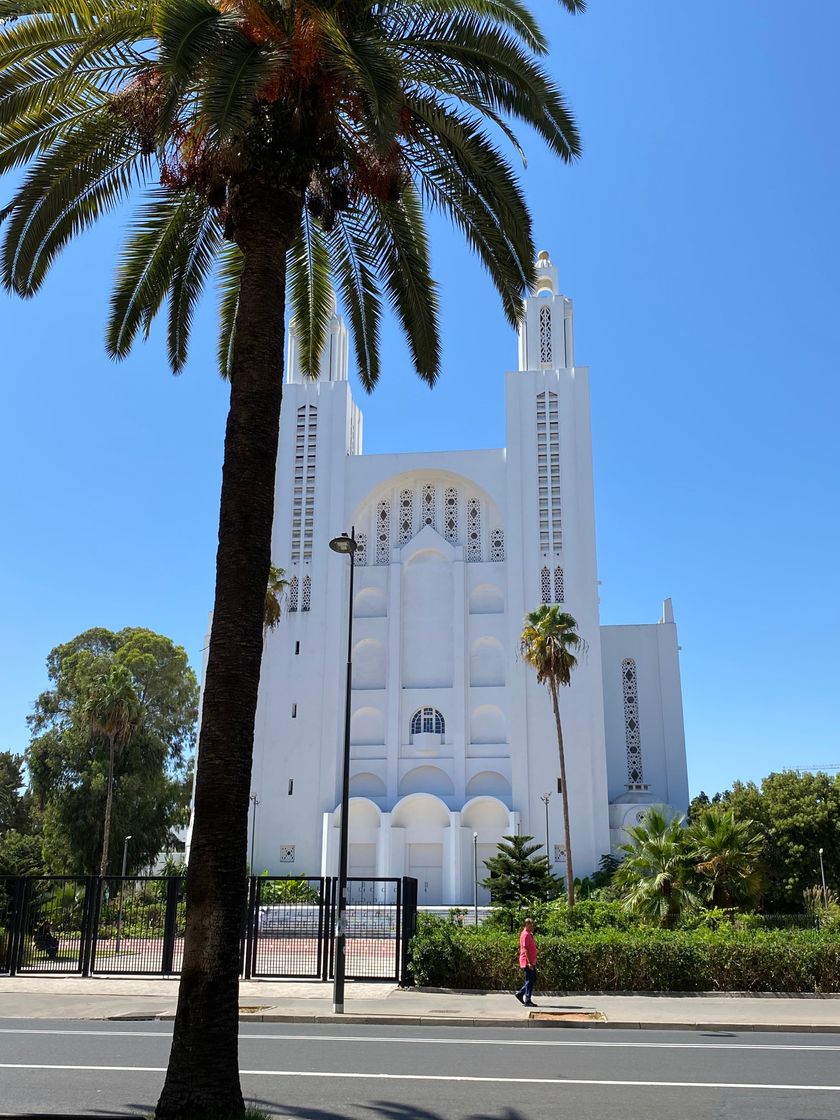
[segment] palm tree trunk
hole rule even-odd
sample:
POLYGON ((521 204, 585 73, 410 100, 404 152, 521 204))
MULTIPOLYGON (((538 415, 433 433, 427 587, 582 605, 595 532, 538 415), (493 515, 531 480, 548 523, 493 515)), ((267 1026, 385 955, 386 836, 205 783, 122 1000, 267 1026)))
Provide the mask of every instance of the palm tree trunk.
POLYGON ((566 854, 566 883, 568 907, 573 908, 575 901, 574 873, 573 869, 567 782, 566 775, 565 754, 557 685, 552 681, 549 686, 555 720, 560 764, 561 793, 562 799, 564 823, 564 838, 566 854))
POLYGON ((100 875, 103 879, 107 873, 112 810, 115 750, 115 735, 111 732, 108 736, 109 742, 109 763, 104 824, 103 841, 100 868, 100 875))
POLYGON ((155 1113, 158 1120, 230 1120, 245 1115, 238 1070, 238 1000, 240 937, 246 902, 247 827, 254 727, 263 640, 264 603, 269 571, 283 369, 286 252, 291 240, 288 208, 275 192, 251 187, 238 196, 236 236, 244 257, 232 360, 230 408, 226 428, 214 610, 204 688, 195 791, 193 832, 186 884, 186 928, 177 1013, 166 1081, 155 1113))

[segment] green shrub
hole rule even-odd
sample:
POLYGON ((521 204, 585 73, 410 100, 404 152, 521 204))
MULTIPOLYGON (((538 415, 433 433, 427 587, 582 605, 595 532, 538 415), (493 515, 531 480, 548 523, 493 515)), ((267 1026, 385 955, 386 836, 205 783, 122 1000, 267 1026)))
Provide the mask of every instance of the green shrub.
MULTIPOLYGON (((751 991, 832 992, 840 990, 840 936, 814 930, 745 931, 730 928, 665 931, 638 927, 634 929, 606 928, 569 931, 561 936, 538 933, 540 989, 553 991, 751 991)), ((472 989, 502 990, 517 987, 520 981, 517 936, 492 928, 462 928, 422 914, 411 947, 412 969, 419 985, 472 989)))
POLYGON ((270 879, 265 871, 261 879, 259 900, 261 905, 292 903, 305 904, 317 904, 320 900, 320 894, 317 888, 311 885, 306 878, 270 879))

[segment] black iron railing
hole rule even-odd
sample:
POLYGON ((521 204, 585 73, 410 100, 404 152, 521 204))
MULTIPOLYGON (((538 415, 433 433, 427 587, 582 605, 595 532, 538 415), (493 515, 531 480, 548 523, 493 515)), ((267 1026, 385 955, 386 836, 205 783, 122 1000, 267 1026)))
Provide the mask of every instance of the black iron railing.
MULTIPOLYGON (((88 975, 159 976, 176 975, 181 969, 186 912, 185 881, 183 877, 52 877, 0 877, 0 973, 11 975, 41 973, 88 975)), ((262 876, 249 879, 247 911, 243 916, 241 957, 243 977, 329 980, 333 973, 337 889, 335 878, 286 878, 262 876)), ((417 886, 415 879, 348 879, 346 978, 408 983, 408 944, 416 928, 417 886)))

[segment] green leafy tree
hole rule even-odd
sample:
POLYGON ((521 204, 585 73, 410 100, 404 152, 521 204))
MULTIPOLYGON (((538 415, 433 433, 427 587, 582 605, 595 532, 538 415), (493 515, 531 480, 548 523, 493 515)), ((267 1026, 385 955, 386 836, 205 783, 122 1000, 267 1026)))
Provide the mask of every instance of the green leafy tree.
MULTIPOLYGON (((129 871, 150 864, 165 844, 171 829, 185 822, 190 790, 183 764, 194 743, 198 688, 184 651, 167 638, 145 629, 127 628, 116 633, 101 628, 89 630, 51 651, 47 663, 52 688, 41 694, 29 719, 32 737, 26 756, 31 778, 34 806, 42 830, 45 861, 52 873, 91 873, 102 867, 103 825, 108 812, 109 788, 113 791, 109 832, 119 837, 131 834, 129 871)), ((118 873, 121 851, 108 856, 107 873, 118 873)))
POLYGON ((2 751, 0 755, 0 835, 12 830, 28 832, 31 826, 30 797, 24 790, 24 760, 22 756, 9 751, 2 751))
POLYGON ((585 649, 585 642, 577 632, 577 622, 571 615, 560 610, 558 606, 544 605, 527 615, 520 639, 520 650, 524 660, 536 670, 537 681, 547 687, 552 703, 558 745, 566 862, 566 890, 569 909, 573 908, 575 900, 575 884, 573 868, 565 751, 559 700, 560 686, 570 686, 572 674, 578 663, 577 654, 585 649))
POLYGON ((622 903, 627 910, 666 928, 673 928, 683 913, 702 904, 696 870, 689 853, 681 818, 668 819, 660 810, 650 809, 640 823, 626 829, 631 840, 620 847, 625 856, 612 881, 620 890, 622 903))
POLYGON ((818 849, 822 848, 827 885, 837 891, 840 886, 840 776, 788 770, 770 774, 760 784, 735 782, 723 802, 740 819, 752 819, 762 831, 764 840, 762 866, 764 909, 771 912, 801 910, 803 890, 821 883, 818 849))
POLYGON ((717 805, 711 805, 692 820, 684 834, 689 854, 699 876, 705 902, 716 908, 751 908, 759 901, 761 890, 761 864, 763 849, 763 835, 752 820, 737 819, 733 809, 717 805))
POLYGON ((493 905, 524 907, 533 902, 544 902, 558 894, 561 888, 559 881, 552 874, 548 859, 545 855, 537 855, 543 847, 530 836, 514 835, 503 837, 497 848, 496 854, 484 862, 490 875, 480 884, 490 891, 493 905))
MULTIPOLYGON (((515 172, 484 126, 488 125, 520 150, 509 122, 524 121, 565 161, 578 155, 579 138, 562 96, 537 60, 548 49, 539 24, 520 0, 2 0, 0 4, 0 155, 0 172, 28 167, 5 211, 0 274, 8 290, 33 296, 66 242, 141 189, 146 198, 120 261, 107 333, 108 352, 121 358, 166 305, 170 362, 176 371, 184 367, 195 303, 214 272, 221 297, 219 362, 231 385, 223 474, 213 619, 205 681, 192 839, 184 959, 171 1061, 158 1117, 239 1117, 244 1113, 237 1068, 239 925, 245 898, 248 798, 270 552, 287 296, 297 321, 304 375, 315 376, 330 315, 332 273, 350 320, 361 380, 370 389, 379 378, 379 332, 384 295, 401 324, 418 374, 432 385, 441 367, 437 295, 430 269, 423 205, 446 213, 487 268, 512 324, 535 274, 530 218, 515 172), (200 1071, 189 1058, 204 1055, 200 1071)), ((583 10, 583 0, 559 0, 571 12, 583 10)))

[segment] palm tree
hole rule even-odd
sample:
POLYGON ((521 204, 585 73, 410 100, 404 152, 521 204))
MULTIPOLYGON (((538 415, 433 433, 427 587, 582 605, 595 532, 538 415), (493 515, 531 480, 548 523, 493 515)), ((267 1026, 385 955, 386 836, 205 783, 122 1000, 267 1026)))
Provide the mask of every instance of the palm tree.
POLYGON ((527 615, 520 641, 521 653, 526 662, 536 669, 538 683, 545 684, 549 691, 554 715, 558 745, 566 862, 566 885, 568 908, 574 908, 575 890, 569 816, 569 804, 564 743, 559 702, 559 687, 571 685, 571 676, 578 663, 576 653, 585 651, 585 641, 577 632, 577 621, 569 614, 561 611, 558 606, 543 605, 527 615))
POLYGON ((625 856, 613 878, 613 883, 622 890, 622 901, 625 908, 641 917, 659 922, 664 928, 673 928, 684 910, 700 904, 700 895, 697 887, 695 870, 687 848, 687 839, 682 820, 676 817, 669 819, 658 809, 649 809, 640 823, 626 829, 631 841, 620 846, 625 856))
MULTIPOLYGON (((220 292, 219 364, 232 392, 226 431, 213 616, 202 706, 183 967, 172 1052, 158 1117, 243 1116, 237 1064, 239 932, 246 887, 248 797, 269 567, 287 299, 297 320, 303 371, 315 377, 331 308, 330 275, 334 278, 350 322, 361 381, 370 390, 379 378, 379 324, 385 297, 401 323, 418 375, 433 385, 440 366, 437 291, 431 275, 423 209, 441 210, 458 227, 493 279, 511 324, 535 275, 531 219, 514 171, 484 125, 521 151, 509 121, 525 121, 567 162, 580 152, 578 133, 562 96, 537 59, 547 51, 545 36, 523 0, 0 0, 0 144, 0 172, 28 168, 1 217, 0 276, 6 288, 23 296, 35 295, 64 245, 138 191, 145 199, 120 259, 107 332, 108 353, 123 358, 166 305, 169 358, 174 372, 184 368, 196 300, 215 274, 220 292)), ((584 0, 559 0, 570 13, 584 9, 584 0)))
POLYGON ((109 756, 100 869, 100 876, 106 876, 108 867, 116 750, 127 745, 133 729, 138 707, 138 700, 129 670, 124 665, 112 665, 108 671, 100 673, 91 684, 89 694, 83 706, 84 713, 92 729, 107 738, 109 749, 109 756))
POLYGON ((282 612, 282 604, 289 582, 286 578, 284 569, 271 563, 269 571, 269 575, 264 604, 264 632, 273 631, 279 624, 282 612))
POLYGON ((738 820, 732 810, 718 804, 703 810, 691 823, 685 832, 688 849, 705 890, 708 902, 714 907, 725 908, 754 905, 758 900, 761 889, 760 863, 763 852, 763 835, 753 820, 738 820))

